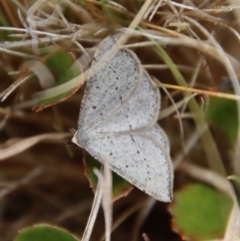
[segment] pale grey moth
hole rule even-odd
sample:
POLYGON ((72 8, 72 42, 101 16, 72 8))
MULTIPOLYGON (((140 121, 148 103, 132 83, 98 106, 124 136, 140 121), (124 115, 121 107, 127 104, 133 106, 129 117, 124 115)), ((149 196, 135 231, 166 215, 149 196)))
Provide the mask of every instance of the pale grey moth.
POLYGON ((90 76, 87 82, 81 106, 80 115, 78 123, 78 130, 71 141, 83 148, 96 159, 102 163, 107 159, 109 162, 112 170, 134 185, 141 190, 158 200, 168 202, 172 201, 173 177, 173 170, 170 155, 169 141, 165 133, 157 123, 160 109, 160 92, 155 86, 150 76, 143 68, 138 58, 133 51, 126 49, 118 49, 115 37, 109 36, 101 42, 95 54, 90 71, 90 76), (114 53, 109 57, 110 52, 114 53))

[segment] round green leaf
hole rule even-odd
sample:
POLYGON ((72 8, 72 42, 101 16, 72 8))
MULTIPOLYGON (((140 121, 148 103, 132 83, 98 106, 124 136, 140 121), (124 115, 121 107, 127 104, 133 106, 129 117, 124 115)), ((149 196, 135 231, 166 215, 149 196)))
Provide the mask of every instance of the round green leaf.
MULTIPOLYGON (((49 70, 53 75, 56 82, 55 86, 64 86, 64 84, 68 84, 68 86, 72 86, 69 83, 77 78, 79 79, 78 83, 70 89, 63 89, 65 90, 60 89, 52 88, 47 91, 42 91, 40 97, 36 98, 38 99, 36 105, 34 109, 38 111, 50 106, 54 105, 71 97, 82 85, 81 78, 81 67, 79 63, 78 63, 73 55, 63 50, 59 49, 54 52, 48 53, 42 53, 43 62, 49 70)), ((35 94, 39 94, 39 92, 35 94)))
POLYGON ((52 226, 45 224, 41 224, 31 227, 29 227, 21 231, 20 232, 15 239, 15 241, 79 241, 77 238, 70 234, 66 231, 57 227, 52 226))
POLYGON ((185 236, 192 240, 206 240, 215 239, 223 237, 228 219, 232 206, 232 201, 227 197, 223 194, 214 189, 204 185, 198 184, 193 185, 189 185, 183 189, 175 193, 175 202, 171 205, 171 209, 174 217, 174 222, 177 230, 185 236))

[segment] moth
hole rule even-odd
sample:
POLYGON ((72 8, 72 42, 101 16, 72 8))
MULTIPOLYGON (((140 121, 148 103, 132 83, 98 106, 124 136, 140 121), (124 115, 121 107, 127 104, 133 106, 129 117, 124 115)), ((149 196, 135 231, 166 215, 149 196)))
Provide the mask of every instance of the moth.
POLYGON ((80 115, 78 122, 78 129, 73 138, 72 142, 83 148, 97 160, 103 163, 107 159, 112 170, 138 188, 159 201, 168 202, 172 201, 173 177, 173 169, 170 154, 170 145, 167 136, 162 128, 157 124, 157 120, 160 110, 160 93, 158 89, 154 84, 153 80, 142 66, 140 61, 134 52, 128 49, 119 48, 116 40, 114 36, 109 36, 101 42, 94 56, 81 105, 80 115))

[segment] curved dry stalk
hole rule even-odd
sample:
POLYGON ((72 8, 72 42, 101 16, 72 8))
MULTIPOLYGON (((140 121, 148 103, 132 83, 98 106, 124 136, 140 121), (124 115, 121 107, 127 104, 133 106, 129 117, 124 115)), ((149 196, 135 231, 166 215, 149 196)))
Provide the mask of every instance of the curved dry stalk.
MULTIPOLYGON (((192 95, 185 97, 181 100, 177 102, 174 102, 174 105, 168 107, 162 110, 161 111, 159 116, 159 120, 166 118, 168 116, 169 116, 175 112, 176 112, 176 109, 179 109, 184 106, 187 105, 188 102, 193 98, 197 96, 197 94, 192 94, 192 95)), ((179 116, 181 115, 180 113, 179 116)))
MULTIPOLYGON (((10 27, 0 26, 0 30, 9 31, 13 31, 26 33, 23 35, 21 36, 26 36, 25 34, 29 32, 27 29, 22 28, 10 27)), ((33 33, 41 35, 46 35, 50 37, 62 37, 62 33, 60 36, 60 34, 56 34, 51 32, 47 32, 38 30, 31 30, 33 33)), ((9 43, 5 44, 7 49, 10 46, 12 46, 10 41, 9 43)), ((14 45, 17 47, 18 47, 18 45, 14 45)), ((20 43, 18 42, 14 44, 20 43)))
POLYGON ((88 221, 81 239, 81 241, 89 241, 97 215, 101 203, 103 191, 101 187, 100 182, 98 182, 98 184, 96 188, 93 202, 91 211, 89 217, 88 221))
POLYGON ((33 55, 27 54, 21 52, 10 50, 6 48, 0 47, 0 52, 1 52, 17 56, 25 58, 31 58, 29 59, 33 58, 37 58, 33 55))
POLYGON ((197 130, 189 137, 187 141, 185 141, 184 150, 184 151, 176 155, 177 156, 173 158, 173 164, 174 170, 177 170, 180 164, 183 160, 184 156, 189 153, 189 152, 197 142, 200 138, 202 134, 206 131, 207 127, 207 125, 204 126, 203 125, 201 130, 197 130))
POLYGON ((64 139, 65 138, 70 137, 73 135, 70 133, 50 133, 46 134, 42 134, 27 138, 26 138, 22 140, 18 140, 6 147, 4 147, 1 149, 0 156, 0 161, 2 161, 6 159, 16 155, 24 151, 40 142, 58 142, 64 139))
POLYGON ((76 3, 78 2, 74 2, 69 0, 64 0, 64 2, 67 6, 68 7, 74 12, 78 15, 82 17, 80 18, 85 21, 84 22, 88 24, 91 23, 95 23, 94 19, 93 18, 89 12, 83 8, 78 4, 76 3))
POLYGON ((147 11, 149 7, 152 3, 152 0, 146 0, 143 5, 129 25, 127 30, 118 40, 120 45, 123 45, 128 39, 133 32, 134 28, 135 30, 137 26, 141 24, 140 23, 147 11))
POLYGON ((105 221, 105 239, 106 241, 110 241, 111 240, 110 235, 111 237, 112 218, 112 177, 111 170, 109 164, 109 162, 106 158, 104 165, 103 174, 101 174, 98 170, 94 170, 94 172, 97 176, 102 190, 102 205, 104 213, 105 221))
MULTIPOLYGON (((200 68, 202 65, 202 60, 201 60, 199 61, 198 61, 197 65, 194 71, 191 79, 189 83, 189 86, 192 86, 190 87, 194 86, 195 83, 200 70, 200 68)), ((182 115, 185 111, 187 107, 187 102, 182 108, 181 111, 181 113, 182 115)))
POLYGON ((26 9, 20 1, 16 0, 12 0, 12 1, 16 6, 16 7, 22 11, 22 12, 26 14, 27 10, 26 9))
MULTIPOLYGON (((112 228, 112 232, 118 228, 127 218, 140 209, 144 207, 145 203, 145 202, 141 201, 143 202, 139 202, 135 205, 130 207, 130 209, 122 213, 121 216, 116 219, 113 224, 112 228)), ((103 235, 100 239, 100 241, 103 241, 104 240, 104 236, 103 235)))
MULTIPOLYGON (((177 117, 178 115, 178 120, 180 132, 180 136, 182 141, 182 148, 184 151, 184 131, 183 124, 180 113, 176 105, 176 104, 171 95, 165 87, 163 87, 163 89, 166 94, 170 100, 172 104, 173 109, 174 107, 174 112, 175 110, 177 117)), ((189 102, 191 99, 193 98, 189 98, 189 102)), ((191 97, 189 96, 185 98, 191 97)))
POLYGON ((60 215, 56 217, 55 221, 58 223, 60 223, 72 217, 74 217, 78 215, 82 215, 82 214, 90 209, 92 200, 88 199, 84 199, 83 201, 74 205, 68 206, 70 207, 64 208, 64 210, 59 214, 60 215))
POLYGON ((144 234, 143 232, 142 236, 144 240, 145 241, 151 241, 145 232, 144 234))
POLYGON ((143 223, 149 214, 153 207, 157 201, 154 199, 150 197, 148 197, 145 203, 144 207, 139 213, 136 219, 132 233, 132 237, 131 240, 133 241, 138 241, 139 231, 143 223))
POLYGON ((162 4, 162 0, 158 1, 159 0, 155 0, 152 4, 151 7, 150 5, 144 16, 144 20, 145 18, 146 20, 147 16, 149 21, 151 21, 155 14, 157 10, 161 5, 162 4), (150 15, 149 18, 148 15, 149 15, 150 15))
POLYGON ((94 169, 94 172, 98 178, 98 184, 96 189, 93 203, 91 211, 84 233, 82 237, 82 241, 89 241, 92 231, 101 202, 102 202, 103 209, 105 218, 105 239, 106 241, 110 241, 112 221, 112 179, 111 170, 109 166, 108 160, 106 160, 104 164, 104 168, 103 172, 98 171, 100 170, 94 169))
POLYGON ((1 51, 18 56, 18 55, 26 58, 36 58, 36 56, 26 54, 22 53, 22 55, 21 55, 16 51, 11 51, 7 49, 12 48, 27 47, 32 45, 32 44, 47 43, 45 44, 50 43, 56 41, 64 40, 65 39, 72 38, 73 35, 58 35, 54 34, 56 35, 52 37, 51 36, 47 37, 33 39, 20 41, 11 43, 3 44, 0 50, 1 51))
MULTIPOLYGON (((105 0, 106 6, 108 3, 108 8, 112 10, 117 10, 121 12, 126 12, 127 10, 126 8, 119 3, 111 1, 112 0, 107 0, 106 2, 105 0)), ((87 0, 87 2, 91 2, 94 3, 99 6, 103 6, 102 5, 101 1, 93 0, 87 0)))
POLYGON ((4 197, 12 192, 18 188, 22 185, 24 185, 28 183, 35 178, 39 176, 42 172, 42 170, 38 168, 37 168, 30 172, 21 179, 12 184, 9 185, 1 190, 0 191, 0 198, 3 199, 4 197))

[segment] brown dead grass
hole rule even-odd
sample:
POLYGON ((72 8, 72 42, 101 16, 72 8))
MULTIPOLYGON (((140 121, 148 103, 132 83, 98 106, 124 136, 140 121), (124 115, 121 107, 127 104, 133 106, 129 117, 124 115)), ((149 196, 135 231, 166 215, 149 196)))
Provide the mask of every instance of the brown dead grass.
MULTIPOLYGON (((0 90, 4 91, 15 81, 22 78, 26 75, 24 64, 31 57, 38 57, 38 41, 47 46, 57 45, 74 54, 77 60, 86 50, 92 56, 94 46, 106 36, 117 31, 125 32, 124 42, 135 51, 150 73, 165 83, 186 88, 198 88, 204 91, 220 85, 224 77, 231 77, 234 94, 240 95, 237 74, 240 70, 239 57, 239 6, 234 5, 230 7, 230 1, 180 1, 176 2, 164 1, 156 8, 156 1, 145 1, 145 8, 140 9, 141 1, 120 1, 116 4, 101 5, 99 1, 78 1, 83 4, 68 0, 61 3, 50 1, 25 1, 16 0, 0 2, 1 16, 12 29, 0 30, 1 44, 0 90), (14 71, 19 71, 18 76, 8 74, 14 71), (55 9, 56 16, 51 15, 55 9), (135 29, 140 26, 141 32, 135 29)), ((2 241, 12 240, 18 231, 24 227, 34 224, 44 222, 63 227, 81 237, 87 221, 93 198, 92 191, 84 174, 83 151, 71 146, 65 146, 71 135, 69 129, 76 128, 83 88, 67 100, 37 113, 32 110, 32 95, 42 90, 37 78, 19 85, 1 104, 0 111, 1 122, 0 127, 0 171, 1 187, 0 191, 1 203, 0 237, 2 241)), ((213 129, 213 137, 210 131, 197 138, 190 139, 201 132, 202 128, 211 127, 204 117, 204 110, 208 102, 208 95, 194 97, 191 103, 181 110, 182 122, 180 129, 174 108, 167 118, 161 120, 161 125, 166 131, 171 142, 171 153, 177 169, 181 162, 189 160, 193 163, 201 165, 221 174, 240 174, 239 139, 233 145, 227 142, 220 130, 213 129), (181 155, 187 144, 190 146, 185 155, 181 155)), ((179 236, 171 231, 170 217, 166 210, 166 205, 157 203, 150 212, 140 229, 134 229, 138 219, 138 212, 142 209, 147 196, 135 189, 129 196, 118 201, 114 205, 113 223, 122 218, 122 224, 113 232, 112 240, 131 240, 131 236, 142 240, 139 235, 145 231, 151 240, 181 240, 179 236), (140 204, 136 210, 130 211, 140 204)), ((104 219, 102 213, 99 214, 91 240, 98 240, 104 233, 104 219)), ((175 179, 176 189, 190 181, 183 171, 179 171, 175 179)), ((176 103, 189 96, 183 92, 168 89, 170 94, 176 103)), ((168 96, 162 92, 162 110, 172 106, 168 96)), ((240 109, 238 105, 238 118, 240 109)))

